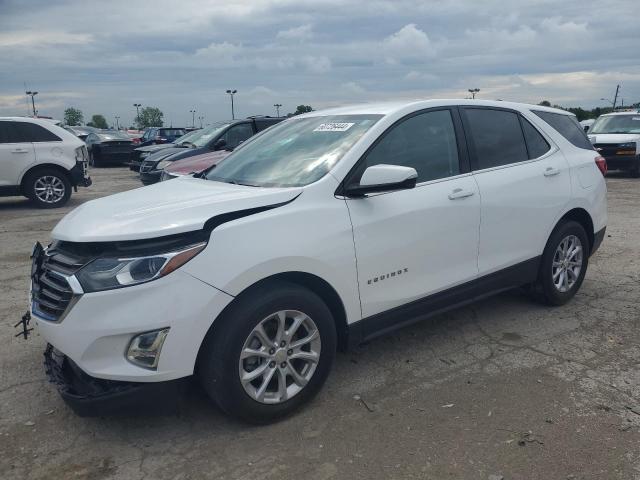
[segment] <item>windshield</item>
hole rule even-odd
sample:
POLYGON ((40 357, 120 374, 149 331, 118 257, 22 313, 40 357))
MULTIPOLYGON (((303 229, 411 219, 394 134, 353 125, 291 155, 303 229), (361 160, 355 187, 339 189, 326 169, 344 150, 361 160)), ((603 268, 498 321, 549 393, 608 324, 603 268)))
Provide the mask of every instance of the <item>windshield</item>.
POLYGON ((197 130, 188 134, 176 141, 176 143, 181 143, 185 141, 194 145, 197 147, 202 147, 206 146, 209 142, 225 128, 231 123, 229 122, 220 122, 199 130, 197 130), (190 137, 185 139, 188 135, 190 137))
POLYGON ((307 185, 323 177, 371 126, 375 124, 382 115, 333 115, 288 120, 270 128, 260 135, 255 137, 226 158, 205 177, 210 180, 264 187, 290 187, 307 185))
POLYGON ((102 132, 98 133, 99 137, 103 140, 130 140, 130 138, 126 133, 118 131, 100 131, 102 132))
POLYGON ((192 138, 196 136, 199 132, 200 134, 201 130, 197 130, 195 131, 189 132, 182 136, 176 139, 171 143, 174 143, 179 145, 185 142, 190 142, 192 138))
POLYGON ((597 119, 589 131, 588 134, 612 134, 616 133, 623 134, 636 134, 640 133, 640 114, 635 114, 631 115, 618 115, 602 116, 597 119))

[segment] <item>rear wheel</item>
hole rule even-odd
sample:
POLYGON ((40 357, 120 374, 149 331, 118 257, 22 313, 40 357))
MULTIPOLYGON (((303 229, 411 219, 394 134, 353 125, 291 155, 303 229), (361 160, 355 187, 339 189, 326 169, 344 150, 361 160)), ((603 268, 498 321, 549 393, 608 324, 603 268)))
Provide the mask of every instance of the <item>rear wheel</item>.
POLYGON ((96 157, 100 157, 98 152, 96 152, 92 149, 89 153, 89 165, 93 167, 99 167, 100 165, 99 159, 96 157))
POLYGON ((42 168, 29 174, 24 183, 24 190, 27 196, 40 208, 56 208, 65 205, 69 199, 71 194, 71 184, 67 176, 63 173, 56 169, 46 168, 42 168))
POLYGON ((640 157, 636 159, 635 164, 629 172, 631 177, 634 178, 640 178, 640 157))
POLYGON ((536 294, 543 302, 552 305, 561 305, 569 301, 579 289, 584 279, 587 270, 590 247, 587 235, 582 225, 574 221, 567 221, 558 225, 551 235, 549 239, 542 257, 538 278, 535 287, 536 294))
POLYGON ((318 296, 309 290, 284 282, 280 282, 258 288, 238 298, 216 323, 205 339, 198 361, 198 375, 203 386, 207 392, 226 413, 252 423, 268 423, 292 412, 308 401, 320 390, 328 375, 335 356, 336 346, 335 324, 328 308, 318 296))

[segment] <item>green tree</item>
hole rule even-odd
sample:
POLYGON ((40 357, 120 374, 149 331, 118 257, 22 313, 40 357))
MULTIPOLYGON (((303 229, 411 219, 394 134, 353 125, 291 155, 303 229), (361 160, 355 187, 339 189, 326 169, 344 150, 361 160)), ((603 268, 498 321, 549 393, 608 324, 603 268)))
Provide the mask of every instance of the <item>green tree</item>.
POLYGON ((139 128, 154 127, 163 127, 163 112, 159 109, 155 107, 144 107, 140 112, 135 121, 138 125, 139 128))
POLYGON ((308 105, 298 105, 293 115, 299 115, 305 113, 307 113, 313 111, 312 107, 308 105))
POLYGON ((65 108, 64 115, 64 122, 66 125, 73 126, 81 125, 84 120, 82 111, 73 107, 65 108))
POLYGON ((106 120, 104 116, 99 114, 94 114, 92 117, 91 121, 86 124, 89 126, 102 129, 107 129, 108 125, 106 120))

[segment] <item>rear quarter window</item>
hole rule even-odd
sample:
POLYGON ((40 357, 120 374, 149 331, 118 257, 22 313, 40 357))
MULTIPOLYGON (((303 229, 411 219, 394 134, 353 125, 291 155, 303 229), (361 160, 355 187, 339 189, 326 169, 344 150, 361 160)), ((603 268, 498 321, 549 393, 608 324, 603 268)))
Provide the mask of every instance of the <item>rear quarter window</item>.
POLYGON ((0 121, 0 144, 11 143, 16 143, 27 142, 23 139, 15 125, 16 122, 6 121, 0 121))
POLYGON ((583 129, 573 115, 566 115, 557 113, 533 110, 532 112, 542 119, 552 127, 568 141, 578 148, 593 150, 593 145, 592 145, 583 129))

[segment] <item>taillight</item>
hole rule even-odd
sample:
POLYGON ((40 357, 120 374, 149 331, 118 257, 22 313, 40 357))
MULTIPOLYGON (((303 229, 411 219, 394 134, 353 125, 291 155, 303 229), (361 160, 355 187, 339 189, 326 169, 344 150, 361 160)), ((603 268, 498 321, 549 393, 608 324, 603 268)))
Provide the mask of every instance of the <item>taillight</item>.
POLYGON ((598 168, 601 172, 603 176, 605 176, 607 172, 607 163, 605 158, 601 156, 597 156, 596 158, 595 156, 595 162, 598 168))

